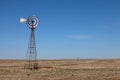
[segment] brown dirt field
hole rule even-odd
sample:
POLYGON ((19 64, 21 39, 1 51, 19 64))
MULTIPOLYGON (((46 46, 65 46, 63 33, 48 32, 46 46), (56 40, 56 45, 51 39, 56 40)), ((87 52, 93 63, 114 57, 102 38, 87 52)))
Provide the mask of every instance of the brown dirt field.
POLYGON ((35 71, 24 70, 24 66, 25 62, 24 60, 0 60, 0 80, 120 80, 120 61, 119 59, 109 60, 92 60, 93 59, 89 60, 57 60, 42 60, 38 61, 39 63, 39 70, 35 71))

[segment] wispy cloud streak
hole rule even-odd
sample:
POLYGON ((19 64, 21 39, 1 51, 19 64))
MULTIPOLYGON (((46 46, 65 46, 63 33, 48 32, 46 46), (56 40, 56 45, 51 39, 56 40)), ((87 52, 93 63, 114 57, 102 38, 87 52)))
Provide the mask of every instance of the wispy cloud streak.
POLYGON ((65 37, 72 39, 89 39, 89 36, 87 35, 66 35, 65 37))

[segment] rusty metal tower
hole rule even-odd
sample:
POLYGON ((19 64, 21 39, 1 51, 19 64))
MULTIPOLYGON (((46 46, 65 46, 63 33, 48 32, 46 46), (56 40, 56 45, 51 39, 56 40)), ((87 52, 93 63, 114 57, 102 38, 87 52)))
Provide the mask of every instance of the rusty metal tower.
MULTIPOLYGON (((27 52, 27 62, 24 67, 26 69, 33 70, 37 70, 38 68, 37 56, 36 45, 35 38, 34 31, 38 25, 39 21, 38 17, 36 16, 32 16, 28 17, 28 19, 26 21, 26 23, 30 30, 30 35, 28 47, 27 52)), ((22 21, 22 20, 21 19, 21 21, 22 21)), ((24 20, 23 19, 23 21, 24 21, 24 20)))

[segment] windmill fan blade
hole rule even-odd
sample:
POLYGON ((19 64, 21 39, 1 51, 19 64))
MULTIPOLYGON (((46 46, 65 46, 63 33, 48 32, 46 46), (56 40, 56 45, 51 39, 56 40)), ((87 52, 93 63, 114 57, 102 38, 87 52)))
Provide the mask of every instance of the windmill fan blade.
POLYGON ((28 20, 24 18, 20 18, 20 22, 23 23, 24 23, 28 20))

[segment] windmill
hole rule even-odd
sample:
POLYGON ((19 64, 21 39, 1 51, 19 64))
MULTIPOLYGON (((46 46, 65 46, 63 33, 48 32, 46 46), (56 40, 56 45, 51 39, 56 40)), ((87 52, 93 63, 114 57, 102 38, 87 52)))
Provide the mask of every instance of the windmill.
POLYGON ((39 21, 38 17, 36 16, 32 16, 28 17, 28 19, 22 18, 20 18, 20 22, 25 23, 26 23, 30 30, 30 37, 27 51, 27 62, 24 67, 26 69, 33 70, 37 70, 38 68, 37 56, 36 45, 34 31, 38 25, 39 21))

